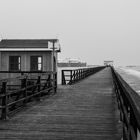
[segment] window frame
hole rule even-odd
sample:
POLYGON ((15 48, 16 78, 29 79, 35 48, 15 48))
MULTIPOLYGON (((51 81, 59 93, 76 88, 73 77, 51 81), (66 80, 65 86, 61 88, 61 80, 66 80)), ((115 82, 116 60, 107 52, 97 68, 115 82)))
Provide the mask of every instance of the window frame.
POLYGON ((9 58, 9 71, 21 71, 21 56, 14 55, 10 55, 9 58), (18 59, 18 61, 17 66, 18 64, 17 68, 19 69, 12 69, 11 65, 13 65, 11 64, 15 65, 13 61, 13 63, 11 63, 11 57, 17 57, 18 59), (19 62, 19 60, 20 60, 20 61, 19 62))
POLYGON ((42 71, 43 69, 43 56, 39 55, 33 55, 31 56, 30 57, 30 71, 42 71), (33 69, 32 68, 32 57, 36 57, 37 59, 37 70, 33 69), (41 63, 38 62, 39 57, 41 57, 41 63), (41 64, 41 70, 39 70, 39 64, 41 64))

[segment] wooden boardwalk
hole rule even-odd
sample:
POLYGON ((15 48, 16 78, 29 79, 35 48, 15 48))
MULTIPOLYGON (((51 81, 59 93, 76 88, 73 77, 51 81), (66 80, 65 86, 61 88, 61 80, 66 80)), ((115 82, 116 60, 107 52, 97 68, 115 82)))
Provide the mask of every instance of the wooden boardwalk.
POLYGON ((120 140, 121 136, 120 129, 121 125, 119 122, 119 117, 117 109, 117 105, 114 93, 113 92, 112 78, 110 68, 107 68, 89 77, 74 85, 68 86, 60 86, 57 94, 49 98, 47 98, 40 102, 37 102, 31 105, 26 107, 25 109, 18 113, 7 121, 0 121, 0 139, 10 139, 18 140, 22 139, 31 140, 66 140, 64 139, 73 140, 120 140))

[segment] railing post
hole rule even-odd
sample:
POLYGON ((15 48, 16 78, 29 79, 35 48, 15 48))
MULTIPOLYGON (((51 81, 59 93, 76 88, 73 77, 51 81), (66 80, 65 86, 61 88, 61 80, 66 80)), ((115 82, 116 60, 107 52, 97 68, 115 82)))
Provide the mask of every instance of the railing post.
POLYGON ((88 69, 86 69, 85 72, 85 77, 87 77, 88 71, 88 69))
POLYGON ((38 85, 38 92, 40 92, 41 87, 40 83, 41 85, 41 76, 38 76, 38 83, 37 81, 38 85))
POLYGON ((74 69, 73 78, 74 84, 75 82, 75 71, 74 69))
POLYGON ((80 81, 82 78, 82 70, 80 68, 80 81))
POLYGON ((53 73, 53 89, 54 95, 56 92, 56 75, 55 74, 57 73, 53 73))
POLYGON ((57 73, 55 73, 54 79, 55 77, 54 81, 55 79, 55 86, 54 84, 55 88, 55 94, 57 91, 57 73))
POLYGON ((83 78, 84 70, 82 68, 82 80, 83 78))
POLYGON ((72 80, 72 70, 70 70, 70 82, 68 83, 72 84, 73 83, 72 80))
POLYGON ((25 101, 24 99, 24 104, 28 103, 27 102, 27 77, 23 79, 22 78, 22 83, 21 88, 25 88, 24 93, 25 101))
POLYGON ((64 70, 62 70, 61 73, 62 80, 61 78, 62 82, 61 81, 62 85, 65 85, 66 83, 65 79, 64 70))
POLYGON ((82 68, 81 70, 81 80, 82 78, 82 68))
POLYGON ((61 72, 61 84, 64 85, 64 78, 63 69, 61 72))
POLYGON ((80 81, 80 69, 78 70, 79 72, 79 77, 78 75, 80 81))
POLYGON ((85 78, 85 68, 83 71, 83 78, 85 78))
POLYGON ((2 85, 2 94, 4 95, 2 99, 2 108, 3 106, 2 111, 1 118, 5 120, 7 119, 8 111, 8 109, 7 102, 8 104, 7 99, 7 82, 3 82, 2 85))
POLYGON ((75 82, 77 82, 77 70, 75 70, 75 82))
POLYGON ((81 78, 81 70, 79 70, 79 81, 81 78))
POLYGON ((77 71, 76 74, 77 78, 76 76, 76 81, 78 81, 79 77, 78 70, 75 71, 77 71))
POLYGON ((80 70, 78 68, 78 82, 80 79, 80 70))
MULTIPOLYGON (((45 87, 44 85, 43 90, 47 88, 52 88, 52 84, 51 75, 49 74, 47 79, 46 80, 45 87)), ((48 90, 49 93, 51 90, 48 90)))
MULTIPOLYGON (((40 92, 41 88, 41 84, 40 86, 41 82, 41 76, 38 76, 37 83, 37 91, 40 92)), ((37 96, 37 100, 41 100, 40 99, 41 94, 38 94, 37 96)))

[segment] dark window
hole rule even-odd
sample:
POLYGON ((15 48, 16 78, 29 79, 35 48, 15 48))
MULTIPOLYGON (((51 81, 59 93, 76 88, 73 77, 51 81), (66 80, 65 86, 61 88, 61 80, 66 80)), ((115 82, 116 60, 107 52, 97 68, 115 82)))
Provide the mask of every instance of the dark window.
POLYGON ((21 69, 21 57, 19 56, 9 56, 9 70, 12 71, 20 71, 21 69))
POLYGON ((42 57, 40 56, 31 56, 31 71, 41 71, 42 69, 42 57))

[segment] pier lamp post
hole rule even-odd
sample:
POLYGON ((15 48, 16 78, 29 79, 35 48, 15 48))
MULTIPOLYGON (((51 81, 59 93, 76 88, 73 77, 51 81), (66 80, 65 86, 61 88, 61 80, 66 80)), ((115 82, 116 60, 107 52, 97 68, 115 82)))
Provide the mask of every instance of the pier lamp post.
POLYGON ((61 47, 60 44, 57 39, 56 39, 52 41, 53 45, 51 49, 52 49, 52 55, 53 59, 51 60, 53 61, 52 64, 53 69, 52 67, 53 75, 53 82, 54 90, 53 88, 55 94, 56 90, 55 91, 56 87, 54 86, 57 86, 57 80, 56 69, 56 65, 55 52, 57 48, 59 53, 61 51, 61 47), (56 47, 55 46, 56 41, 58 44, 58 48, 56 47), (56 80, 56 81, 55 82, 55 80, 56 80))
POLYGON ((52 58, 53 56, 52 60, 52 64, 53 76, 53 93, 55 93, 55 65, 54 61, 55 53, 55 41, 53 41, 53 45, 51 49, 52 49, 52 58))
POLYGON ((55 89, 56 88, 55 85, 56 87, 55 82, 56 78, 55 80, 56 76, 56 70, 55 66, 56 68, 55 63, 55 50, 58 48, 55 48, 55 44, 56 40, 53 40, 53 45, 51 49, 52 49, 52 54, 53 60, 52 58, 52 63, 53 69, 52 67, 53 71, 53 92, 55 93, 56 92, 55 89))

